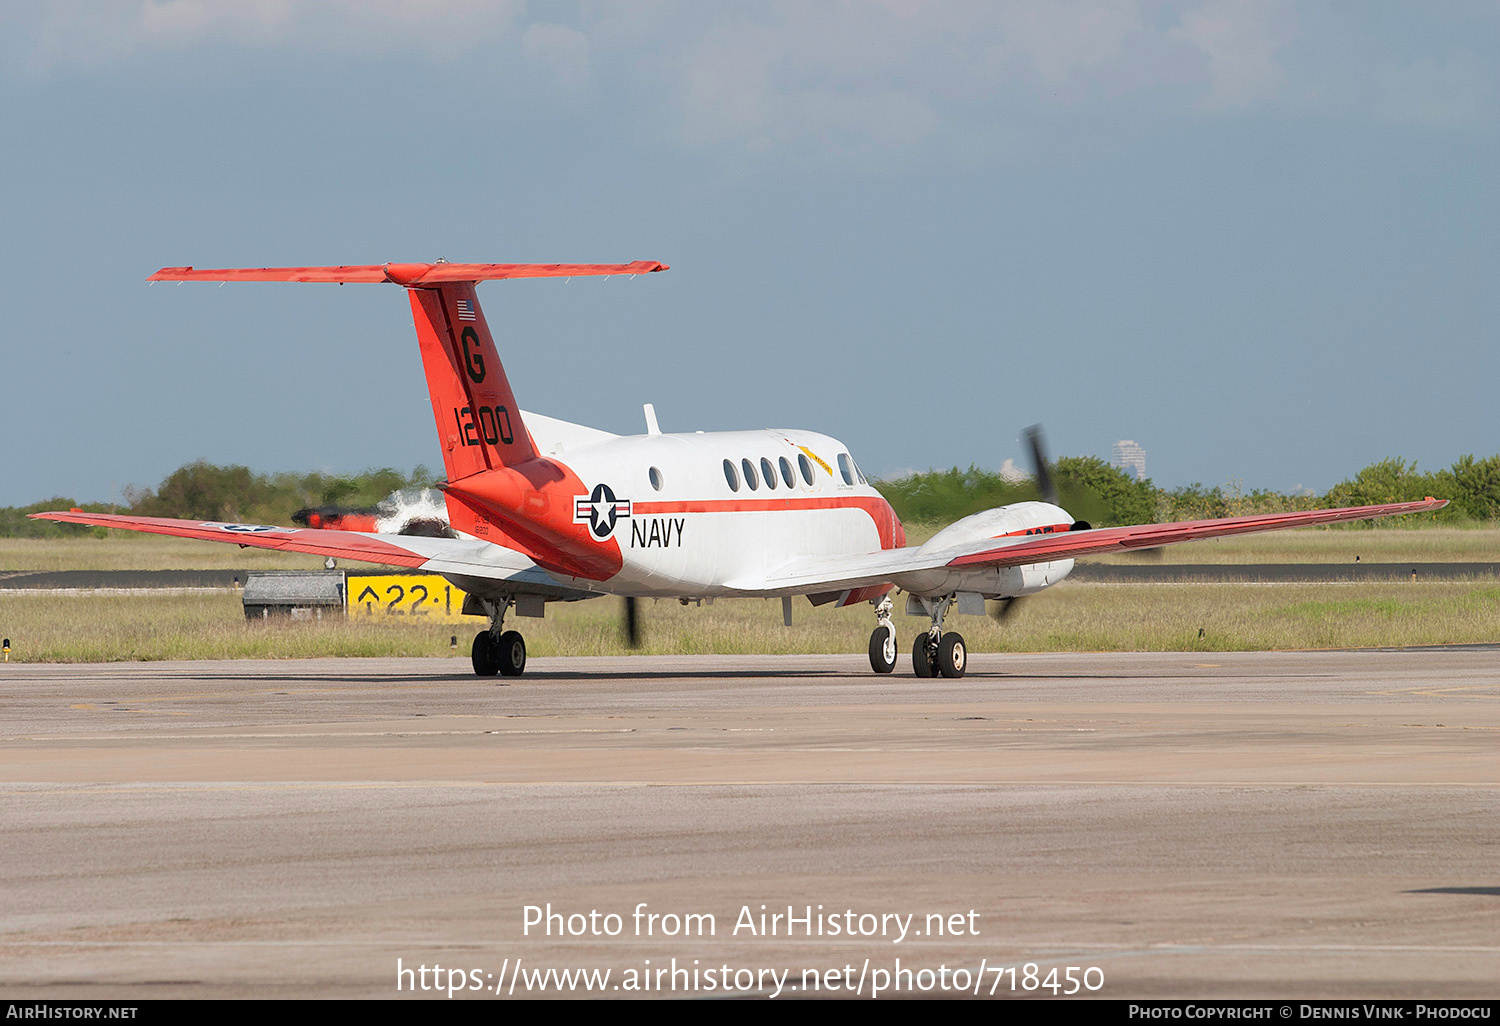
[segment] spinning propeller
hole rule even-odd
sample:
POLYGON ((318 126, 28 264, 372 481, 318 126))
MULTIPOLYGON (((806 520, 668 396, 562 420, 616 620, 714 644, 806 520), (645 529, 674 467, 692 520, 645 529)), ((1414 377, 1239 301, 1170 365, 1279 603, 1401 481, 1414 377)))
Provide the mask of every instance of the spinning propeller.
MULTIPOLYGON (((1055 506, 1061 506, 1055 483, 1049 468, 1041 426, 1037 424, 1028 427, 1022 432, 1031 460, 1033 475, 1041 500, 1055 506)), ((990 603, 989 615, 998 622, 1004 623, 1014 616, 1019 607, 1020 597, 1012 597, 990 603)), ((1082 530, 1089 525, 1083 522, 1082 530)))
POLYGON ((638 600, 632 596, 625 596, 623 600, 623 611, 622 630, 627 647, 634 649, 640 647, 640 629, 638 609, 638 600))

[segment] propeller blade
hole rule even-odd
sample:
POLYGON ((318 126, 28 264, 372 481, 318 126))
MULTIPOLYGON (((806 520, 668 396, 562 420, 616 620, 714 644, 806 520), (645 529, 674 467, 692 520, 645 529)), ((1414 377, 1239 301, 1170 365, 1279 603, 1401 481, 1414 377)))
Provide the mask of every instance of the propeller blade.
POLYGON ((1040 425, 1033 425, 1025 429, 1023 434, 1029 448, 1032 462, 1032 467, 1040 496, 1043 501, 1055 505, 1059 505, 1059 497, 1048 466, 1040 425))
POLYGON ((988 611, 991 618, 1003 624, 1014 616, 1019 606, 1020 598, 1014 597, 993 602, 993 607, 988 611))
POLYGON ((631 648, 640 648, 640 634, 637 599, 631 596, 626 596, 623 600, 624 604, 623 629, 626 645, 631 648))

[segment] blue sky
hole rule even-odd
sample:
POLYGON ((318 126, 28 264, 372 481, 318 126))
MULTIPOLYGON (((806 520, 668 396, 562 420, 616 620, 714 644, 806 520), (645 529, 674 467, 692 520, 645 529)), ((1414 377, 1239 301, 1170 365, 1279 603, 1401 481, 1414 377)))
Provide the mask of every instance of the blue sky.
POLYGON ((641 402, 655 402, 664 430, 806 427, 842 437, 871 473, 1021 460, 1020 429, 1040 420, 1056 453, 1107 455, 1116 438, 1141 442, 1156 482, 1323 489, 1372 461, 1395 455, 1437 469, 1463 454, 1500 452, 1500 212, 1496 115, 1500 9, 1490 3, 1103 2, 484 3, 459 0, 75 2, 0 5, 1 236, 0 505, 60 495, 98 501, 199 458, 269 470, 441 466, 404 294, 388 286, 145 286, 161 265, 242 266, 406 260, 668 262, 673 270, 644 278, 490 283, 479 291, 522 406, 620 432, 642 431, 641 402))

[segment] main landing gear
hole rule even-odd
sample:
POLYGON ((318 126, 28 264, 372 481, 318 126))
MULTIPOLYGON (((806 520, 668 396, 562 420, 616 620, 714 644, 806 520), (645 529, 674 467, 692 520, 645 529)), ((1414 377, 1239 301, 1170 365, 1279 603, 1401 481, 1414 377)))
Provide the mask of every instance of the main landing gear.
MULTIPOLYGON (((918 598, 924 609, 930 613, 932 620, 931 627, 915 639, 912 651, 912 664, 915 675, 922 678, 936 677, 961 678, 965 672, 967 656, 965 641, 958 632, 942 632, 942 623, 954 599, 950 596, 936 599, 918 598)), ((876 609, 877 626, 870 640, 869 651, 871 666, 878 673, 889 673, 894 670, 897 659, 894 627, 891 622, 891 599, 887 595, 876 609)))
POLYGON ((486 612, 492 623, 489 629, 481 631, 475 636, 471 651, 472 666, 476 675, 490 677, 500 674, 506 676, 520 676, 524 671, 526 660, 526 648, 523 636, 517 631, 503 631, 503 619, 513 601, 507 599, 501 602, 482 600, 486 612))

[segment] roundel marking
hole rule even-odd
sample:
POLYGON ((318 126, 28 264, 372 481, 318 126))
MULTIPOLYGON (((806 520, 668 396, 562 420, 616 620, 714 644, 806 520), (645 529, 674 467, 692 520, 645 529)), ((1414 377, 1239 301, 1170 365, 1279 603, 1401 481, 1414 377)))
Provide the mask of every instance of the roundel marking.
POLYGON ((592 537, 602 541, 612 537, 620 517, 631 517, 631 500, 618 498, 608 485, 601 482, 595 486, 588 496, 575 496, 574 523, 588 523, 592 537))

